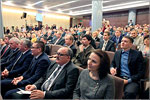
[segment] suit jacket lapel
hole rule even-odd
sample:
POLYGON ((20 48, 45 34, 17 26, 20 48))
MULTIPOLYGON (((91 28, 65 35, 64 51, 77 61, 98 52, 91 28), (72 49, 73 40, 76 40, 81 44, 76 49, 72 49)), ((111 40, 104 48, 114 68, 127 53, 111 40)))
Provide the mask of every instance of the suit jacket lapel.
POLYGON ((52 86, 58 81, 56 80, 60 80, 58 79, 62 76, 64 76, 64 74, 66 71, 66 67, 64 67, 57 77, 54 81, 52 86))
POLYGON ((122 51, 120 49, 118 55, 118 61, 119 59, 118 64, 120 68, 121 60, 121 55, 122 51))
POLYGON ((128 66, 130 62, 132 57, 132 50, 130 48, 129 53, 128 62, 128 66))
POLYGON ((110 42, 111 41, 108 41, 106 46, 105 49, 106 50, 110 49, 108 48, 110 43, 110 42))
POLYGON ((105 41, 101 41, 100 43, 100 47, 98 48, 102 49, 104 42, 105 41))
POLYGON ((56 68, 58 65, 59 64, 55 64, 54 63, 53 68, 49 69, 50 70, 48 74, 47 75, 46 80, 47 80, 56 68))
POLYGON ((66 64, 62 70, 54 81, 51 87, 53 87, 53 86, 57 81, 58 79, 59 81, 59 77, 64 76, 65 71, 66 73, 66 68, 69 66, 67 65, 71 63, 72 62, 68 62, 68 64, 66 64))

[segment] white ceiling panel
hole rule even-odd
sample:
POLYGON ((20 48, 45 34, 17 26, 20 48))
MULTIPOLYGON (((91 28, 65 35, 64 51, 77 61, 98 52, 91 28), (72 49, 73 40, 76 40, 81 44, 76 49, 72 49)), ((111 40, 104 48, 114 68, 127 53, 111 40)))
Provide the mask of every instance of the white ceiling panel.
MULTIPOLYGON (((15 6, 23 8, 36 9, 34 10, 48 11, 52 12, 57 13, 61 13, 74 16, 77 15, 90 14, 92 10, 92 0, 2 0, 2 4, 4 5, 15 6), (79 11, 85 13, 80 13, 78 14, 79 11), (58 11, 59 9, 59 12, 58 11)), ((109 11, 109 12, 117 10, 122 10, 136 8, 144 7, 148 7, 150 3, 150 0, 103 0, 103 11, 105 12, 109 11)))

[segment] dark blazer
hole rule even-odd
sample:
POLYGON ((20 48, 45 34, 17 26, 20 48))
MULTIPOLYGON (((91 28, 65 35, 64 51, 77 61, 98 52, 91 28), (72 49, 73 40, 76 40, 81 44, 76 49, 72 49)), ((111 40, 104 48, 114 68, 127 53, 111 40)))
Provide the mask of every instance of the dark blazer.
MULTIPOLYGON (((115 52, 114 42, 111 40, 109 40, 105 48, 105 51, 111 51, 115 52)), ((102 42, 101 40, 98 48, 102 49, 104 42, 104 40, 102 40, 102 42)))
POLYGON ((43 53, 37 58, 34 57, 30 65, 28 70, 25 72, 24 72, 22 76, 23 76, 23 80, 19 82, 18 82, 17 86, 20 86, 18 87, 23 86, 30 84, 33 84, 35 82, 41 77, 44 75, 47 69, 50 64, 50 61, 48 57, 45 53, 43 53))
POLYGON ((71 45, 70 47, 73 52, 73 58, 76 54, 77 50, 75 46, 76 45, 71 45))
POLYGON ((19 60, 17 59, 19 61, 14 62, 16 63, 11 64, 7 67, 6 68, 8 71, 9 69, 9 79, 11 77, 12 78, 17 77, 23 74, 23 72, 25 72, 28 68, 33 58, 33 56, 31 50, 29 50, 24 54, 23 54, 19 60))
POLYGON ((117 37, 115 35, 111 37, 113 38, 109 39, 111 40, 115 43, 116 43, 117 46, 120 42, 121 44, 121 41, 123 37, 123 36, 122 34, 119 38, 118 44, 116 40, 117 37))
MULTIPOLYGON (((78 79, 79 73, 79 71, 75 65, 71 62, 67 63, 69 64, 66 64, 60 73, 57 77, 49 91, 46 91, 45 95, 45 99, 65 99, 70 98, 70 97, 73 93, 73 91, 75 87, 76 83, 78 79)), ((38 89, 41 89, 42 84, 46 81, 55 69, 57 66, 57 64, 55 63, 52 65, 51 65, 47 71, 48 72, 35 83, 35 84, 38 89)))
MULTIPOLYGON (((73 57, 75 57, 77 50, 74 44, 73 43, 70 47, 73 52, 73 57)), ((67 46, 65 43, 63 46, 67 46)))
MULTIPOLYGON (((140 80, 144 75, 144 72, 143 59, 142 53, 138 51, 130 49, 129 54, 128 61, 128 65, 130 72, 131 76, 131 80, 134 82, 136 82, 140 80)), ((121 62, 121 52, 123 51, 119 50, 117 52, 116 50, 114 57, 112 61, 111 67, 115 67, 113 68, 117 67, 117 76, 121 77, 120 76, 121 62)))
MULTIPOLYGON (((57 45, 62 45, 63 46, 65 42, 64 38, 61 37, 56 44, 57 45)), ((57 40, 57 38, 54 42, 54 45, 55 43, 57 40)))
POLYGON ((50 55, 51 49, 49 45, 47 44, 45 44, 45 53, 48 55, 50 55))
POLYGON ((3 56, 1 57, 1 59, 5 59, 10 53, 11 52, 11 48, 9 47, 7 48, 7 50, 5 51, 5 50, 7 46, 4 46, 4 48, 0 52, 1 55, 3 54, 3 56), (4 51, 6 52, 4 53, 4 51), (3 54, 4 53, 4 54, 3 54))
POLYGON ((0 70, 6 69, 4 68, 10 65, 10 64, 15 62, 20 55, 21 53, 21 52, 18 48, 14 51, 12 50, 10 54, 4 59, 1 60, 1 67, 2 69, 0 70))
POLYGON ((92 50, 94 50, 93 46, 91 45, 89 46, 81 52, 80 51, 78 48, 76 59, 74 61, 75 64, 81 67, 83 67, 87 66, 87 61, 90 54, 92 50))

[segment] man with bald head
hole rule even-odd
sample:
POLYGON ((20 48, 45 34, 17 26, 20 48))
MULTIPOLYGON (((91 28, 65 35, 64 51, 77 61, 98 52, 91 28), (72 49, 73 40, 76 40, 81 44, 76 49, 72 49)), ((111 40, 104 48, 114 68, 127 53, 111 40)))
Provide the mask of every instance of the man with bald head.
POLYGON ((79 71, 75 65, 71 62, 72 56, 72 50, 70 48, 66 47, 61 47, 57 52, 56 58, 56 62, 50 65, 45 75, 42 77, 36 82, 32 85, 27 85, 25 88, 25 90, 30 91, 32 91, 30 95, 24 95, 16 93, 13 93, 11 96, 11 98, 16 99, 28 99, 26 98, 35 99, 65 99, 72 98, 73 91, 75 87, 76 83, 78 79, 79 73, 79 71))

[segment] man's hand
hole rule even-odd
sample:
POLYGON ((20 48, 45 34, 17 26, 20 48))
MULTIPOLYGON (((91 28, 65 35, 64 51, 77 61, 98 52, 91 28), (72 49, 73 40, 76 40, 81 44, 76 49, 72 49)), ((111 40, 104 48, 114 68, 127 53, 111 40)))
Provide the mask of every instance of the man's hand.
POLYGON ((44 92, 40 90, 34 90, 31 92, 30 99, 43 99, 44 97, 44 92))
POLYGON ((17 83, 23 80, 23 76, 19 76, 21 77, 14 78, 11 83, 15 85, 19 84, 17 83))
POLYGON ((2 77, 7 77, 9 75, 9 71, 6 69, 2 72, 1 76, 2 74, 2 77))
POLYGON ((35 89, 36 89, 35 85, 27 85, 25 88, 26 91, 31 91, 35 89))
POLYGON ((125 80, 124 78, 124 85, 128 84, 128 80, 125 80))
POLYGON ((112 75, 116 75, 117 73, 117 72, 116 68, 112 68, 111 67, 110 72, 112 75))
POLYGON ((86 46, 80 45, 79 48, 80 52, 82 52, 85 47, 86 46))

